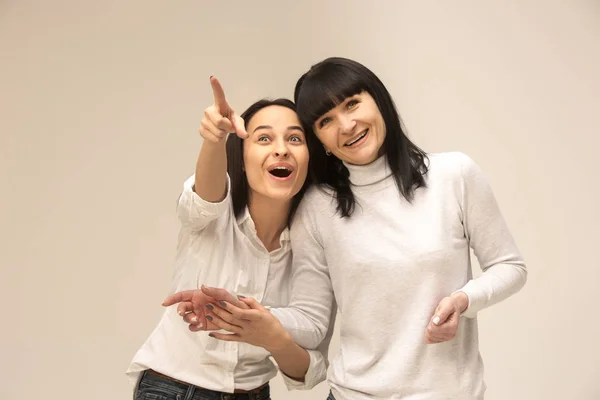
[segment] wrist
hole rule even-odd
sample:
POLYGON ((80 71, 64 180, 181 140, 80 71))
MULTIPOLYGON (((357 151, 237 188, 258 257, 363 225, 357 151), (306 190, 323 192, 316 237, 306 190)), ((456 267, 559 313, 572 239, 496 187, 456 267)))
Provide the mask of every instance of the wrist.
POLYGON ((226 136, 216 141, 211 140, 203 139, 202 147, 206 147, 207 149, 216 150, 221 150, 225 148, 226 146, 227 139, 228 135, 226 135, 226 136))
POLYGON ((454 301, 455 304, 458 311, 458 312, 462 314, 468 307, 469 303, 469 299, 467 294, 465 292, 461 291, 457 291, 450 296, 454 301))
POLYGON ((284 329, 282 329, 282 332, 274 338, 266 349, 266 350, 270 352, 272 356, 276 357, 280 353, 288 349, 290 345, 294 343, 292 336, 284 329))

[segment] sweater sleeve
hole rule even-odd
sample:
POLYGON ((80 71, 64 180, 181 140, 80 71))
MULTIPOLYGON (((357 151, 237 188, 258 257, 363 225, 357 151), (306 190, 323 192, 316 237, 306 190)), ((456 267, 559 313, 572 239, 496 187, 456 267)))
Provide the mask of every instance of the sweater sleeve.
POLYGON ((328 366, 329 366, 328 355, 329 348, 334 326, 335 314, 331 318, 331 319, 326 337, 319 345, 316 350, 308 350, 310 361, 309 367, 303 382, 294 379, 282 374, 283 380, 288 390, 309 390, 326 379, 328 366))
POLYGON ((479 311, 503 300, 518 292, 525 284, 528 270, 503 217, 488 181, 477 164, 466 155, 462 155, 462 165, 459 184, 459 192, 465 235, 479 262, 483 274, 477 278, 469 281, 459 290, 467 294, 470 303, 462 315, 469 318, 475 317, 479 311))
POLYGON ((271 310, 300 346, 309 349, 316 349, 326 337, 337 310, 329 271, 325 257, 325 253, 313 224, 309 207, 310 199, 304 199, 297 211, 291 229, 291 240, 293 252, 292 285, 291 299, 288 307, 271 310))

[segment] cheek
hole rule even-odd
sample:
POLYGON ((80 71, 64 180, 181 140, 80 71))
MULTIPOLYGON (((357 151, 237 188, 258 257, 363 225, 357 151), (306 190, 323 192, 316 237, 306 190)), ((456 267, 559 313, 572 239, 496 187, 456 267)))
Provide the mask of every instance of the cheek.
POLYGON ((331 136, 332 135, 329 135, 324 131, 320 131, 316 136, 320 143, 326 147, 331 147, 331 141, 332 143, 331 136))
POLYGON ((302 169, 306 169, 308 168, 309 158, 309 153, 307 147, 302 148, 295 152, 294 156, 296 160, 298 167, 302 169))
POLYGON ((244 164, 244 168, 247 177, 250 182, 254 178, 260 175, 261 164, 256 154, 252 154, 251 152, 244 152, 243 159, 244 164))

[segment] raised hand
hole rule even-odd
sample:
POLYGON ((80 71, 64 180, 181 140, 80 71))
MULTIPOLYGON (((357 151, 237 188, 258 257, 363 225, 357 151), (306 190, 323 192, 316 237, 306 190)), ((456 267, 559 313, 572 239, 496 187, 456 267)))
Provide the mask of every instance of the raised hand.
POLYGON ((229 133, 234 133, 243 139, 247 138, 248 134, 245 129, 243 119, 239 117, 227 102, 223 88, 217 78, 211 76, 210 80, 213 92, 214 100, 214 104, 204 110, 204 117, 201 122, 201 126, 199 131, 201 136, 206 140, 217 143, 226 138, 229 133))

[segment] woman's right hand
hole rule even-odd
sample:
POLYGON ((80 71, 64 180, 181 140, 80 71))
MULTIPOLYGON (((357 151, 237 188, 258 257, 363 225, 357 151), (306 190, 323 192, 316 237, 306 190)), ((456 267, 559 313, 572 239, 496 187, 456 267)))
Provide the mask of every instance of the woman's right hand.
POLYGON ((221 329, 232 333, 217 333, 215 332, 208 335, 220 340, 229 341, 244 342, 256 346, 262 347, 271 353, 275 353, 284 349, 294 341, 291 336, 284 328, 276 317, 266 308, 254 299, 239 297, 244 307, 240 308, 228 301, 219 301, 217 305, 209 304, 205 305, 208 310, 206 317, 209 322, 221 329))
POLYGON ((204 110, 204 117, 201 122, 201 126, 199 130, 200 135, 206 140, 214 143, 218 143, 225 139, 229 133, 236 133, 240 138, 245 139, 248 137, 248 133, 246 132, 243 119, 237 115, 227 102, 223 89, 217 78, 211 76, 210 80, 213 92, 214 100, 214 104, 204 110))

